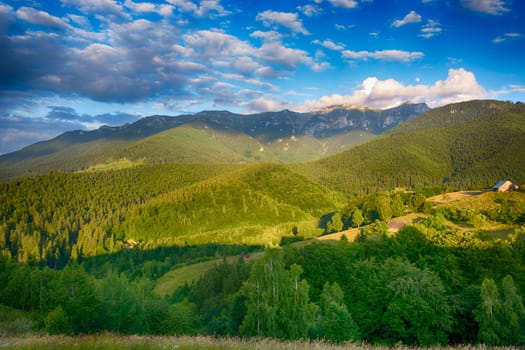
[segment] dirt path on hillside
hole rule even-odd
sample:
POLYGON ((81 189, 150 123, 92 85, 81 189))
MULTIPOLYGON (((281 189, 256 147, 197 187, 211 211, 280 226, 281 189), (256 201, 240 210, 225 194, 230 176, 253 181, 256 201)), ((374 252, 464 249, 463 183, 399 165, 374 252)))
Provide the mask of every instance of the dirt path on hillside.
POLYGON ((477 191, 461 191, 448 193, 434 196, 426 199, 426 200, 435 204, 445 204, 466 199, 480 195, 487 192, 492 190, 481 190, 477 191))
MULTIPOLYGON (((403 216, 394 218, 388 221, 387 225, 390 232, 396 232, 400 230, 403 226, 416 222, 426 217, 426 215, 419 213, 413 213, 403 216)), ((355 241, 360 232, 360 228, 353 228, 347 230, 314 238, 314 240, 325 241, 336 241, 341 240, 342 236, 346 236, 347 240, 351 242, 355 241)))

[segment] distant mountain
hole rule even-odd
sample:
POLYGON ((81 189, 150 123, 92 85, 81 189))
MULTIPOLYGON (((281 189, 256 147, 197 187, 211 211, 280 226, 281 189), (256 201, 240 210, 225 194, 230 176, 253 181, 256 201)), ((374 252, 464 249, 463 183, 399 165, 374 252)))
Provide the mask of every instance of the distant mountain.
POLYGON ((317 112, 299 113, 288 110, 248 115, 242 115, 224 111, 205 111, 192 115, 170 116, 152 116, 141 119, 134 123, 115 127, 105 126, 93 131, 69 131, 53 139, 31 145, 19 151, 0 156, 0 176, 4 179, 47 172, 52 170, 71 171, 83 170, 102 164, 109 164, 124 159, 139 163, 176 162, 247 163, 265 161, 288 163, 313 160, 345 150, 367 141, 401 123, 429 110, 426 104, 406 104, 395 108, 380 110, 350 106, 334 106, 317 112))
POLYGON ((461 189, 472 188, 486 188, 503 179, 508 179, 519 184, 525 184, 525 104, 495 101, 471 101, 453 104, 434 109, 416 118, 401 124, 369 142, 349 150, 311 163, 295 165, 296 170, 325 185, 344 192, 349 197, 361 194, 393 189, 397 187, 410 188, 425 186, 450 186, 461 189))

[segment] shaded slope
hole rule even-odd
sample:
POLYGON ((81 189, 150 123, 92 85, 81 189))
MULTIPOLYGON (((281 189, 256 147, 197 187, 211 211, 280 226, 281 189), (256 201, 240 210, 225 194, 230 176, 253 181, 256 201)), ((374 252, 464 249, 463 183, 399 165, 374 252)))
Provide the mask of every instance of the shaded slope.
POLYGON ((509 179, 517 183, 525 183, 525 155, 521 150, 525 149, 525 105, 493 101, 472 101, 447 106, 430 111, 415 119, 404 123, 383 136, 349 151, 315 162, 296 166, 297 170, 335 189, 341 190, 349 196, 402 187, 432 186, 447 185, 460 188, 477 187, 487 187, 501 179, 509 179))

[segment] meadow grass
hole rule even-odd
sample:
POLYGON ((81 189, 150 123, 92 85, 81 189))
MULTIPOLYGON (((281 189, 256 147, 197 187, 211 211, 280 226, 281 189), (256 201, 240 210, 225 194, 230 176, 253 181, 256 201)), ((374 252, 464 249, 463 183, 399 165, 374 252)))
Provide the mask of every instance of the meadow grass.
MULTIPOLYGON (((220 258, 176 268, 166 273, 156 280, 154 291, 159 295, 164 296, 173 294, 177 288, 184 286, 186 284, 190 285, 194 281, 198 280, 203 275, 214 267, 223 263, 223 259, 220 258)), ((226 258, 227 262, 231 264, 235 263, 241 256, 231 256, 226 258)), ((245 257, 248 260, 263 255, 262 251, 257 253, 251 253, 245 257)))
POLYGON ((501 347, 497 348, 480 345, 472 345, 421 347, 410 347, 399 344, 394 346, 388 346, 351 343, 346 343, 338 345, 320 341, 282 341, 271 339, 216 338, 199 336, 191 337, 179 337, 129 336, 121 336, 110 334, 99 334, 72 337, 64 336, 37 336, 18 338, 0 338, 0 349, 25 350, 114 350, 126 349, 139 350, 207 350, 223 349, 240 350, 259 350, 263 349, 274 350, 318 350, 322 349, 331 350, 375 350, 398 349, 404 350, 433 349, 481 350, 490 349, 518 349, 513 347, 501 347))

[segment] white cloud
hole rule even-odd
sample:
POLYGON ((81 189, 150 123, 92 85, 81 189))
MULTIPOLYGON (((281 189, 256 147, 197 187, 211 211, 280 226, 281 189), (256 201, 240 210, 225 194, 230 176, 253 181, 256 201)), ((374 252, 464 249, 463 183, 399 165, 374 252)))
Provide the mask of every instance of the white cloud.
POLYGON ((202 59, 209 60, 213 58, 222 57, 240 56, 251 55, 255 55, 256 49, 247 42, 243 41, 232 35, 217 31, 206 30, 202 30, 191 34, 184 35, 184 40, 187 46, 184 51, 186 51, 194 53, 202 59))
POLYGON ((78 8, 82 12, 88 14, 95 14, 99 15, 110 14, 120 17, 130 18, 124 11, 123 7, 114 0, 60 0, 64 5, 68 5, 72 7, 78 8))
POLYGON ((336 7, 347 8, 354 8, 358 6, 358 5, 357 1, 353 0, 328 0, 328 2, 332 4, 332 6, 336 7))
POLYGON ((479 85, 473 73, 462 68, 457 69, 449 69, 447 79, 437 81, 431 85, 417 84, 419 85, 405 85, 394 79, 379 80, 377 77, 370 77, 363 80, 359 87, 350 95, 343 95, 335 94, 328 96, 324 96, 317 100, 308 100, 295 109, 302 111, 309 111, 318 110, 328 106, 345 104, 350 105, 365 106, 377 108, 387 108, 395 106, 407 101, 416 102, 425 102, 433 107, 455 102, 476 99, 486 98, 488 94, 483 87, 479 85))
MULTIPOLYGON (((286 47, 278 40, 266 41, 259 48, 252 46, 248 41, 243 41, 232 35, 217 31, 202 30, 191 34, 184 35, 185 47, 179 46, 177 50, 184 53, 189 57, 194 57, 198 59, 224 68, 230 61, 229 68, 236 68, 245 67, 250 59, 252 67, 256 68, 254 73, 266 77, 277 76, 275 66, 290 70, 295 68, 301 64, 313 66, 314 62, 307 52, 303 50, 286 47), (263 67, 271 64, 272 67, 263 67), (241 56, 243 61, 238 61, 241 56)), ((267 38, 265 32, 254 32, 251 36, 267 38)))
POLYGON ((360 51, 344 50, 342 53, 342 57, 347 59, 356 60, 367 60, 371 58, 384 61, 400 61, 407 62, 416 60, 421 59, 425 55, 421 52, 412 52, 397 50, 383 50, 371 52, 369 51, 360 51))
POLYGON ((193 2, 189 0, 167 0, 167 2, 175 6, 176 9, 183 12, 191 12, 194 16, 199 17, 219 17, 229 15, 230 11, 225 10, 223 6, 220 4, 220 0, 203 0, 200 2, 200 6, 198 6, 193 2))
POLYGON ((326 70, 332 68, 332 65, 328 62, 315 62, 311 67, 311 69, 315 72, 321 72, 326 70))
POLYGON ((275 31, 264 31, 266 32, 260 31, 256 31, 252 33, 251 32, 250 36, 255 38, 259 38, 268 41, 279 41, 282 39, 282 35, 279 32, 275 31))
POLYGON ((12 12, 13 10, 14 9, 10 6, 5 4, 0 4, 0 13, 4 14, 8 14, 12 12))
POLYGON ((511 11, 506 7, 505 1, 501 0, 460 0, 463 6, 471 10, 488 14, 495 15, 501 15, 506 12, 511 11))
POLYGON ((344 45, 340 43, 338 44, 334 43, 332 40, 328 39, 321 42, 320 40, 314 40, 313 43, 317 45, 319 45, 331 50, 340 51, 344 50, 344 45))
POLYGON ((416 23, 421 22, 422 18, 419 14, 414 11, 410 11, 402 20, 395 20, 392 24, 392 26, 398 28, 407 24, 412 23, 416 23))
POLYGON ((192 1, 186 0, 167 0, 169 3, 173 5, 178 9, 184 12, 193 12, 197 11, 197 7, 192 1))
POLYGON ((225 10, 223 6, 220 4, 220 0, 202 0, 199 8, 195 13, 197 17, 207 17, 226 16, 230 14, 230 11, 225 10))
POLYGON ((428 39, 437 35, 441 33, 442 29, 440 23, 436 21, 429 19, 426 24, 422 26, 420 35, 418 36, 428 39))
POLYGON ((311 59, 306 51, 298 49, 289 48, 284 46, 280 43, 274 42, 270 42, 262 45, 257 54, 260 59, 265 62, 276 64, 285 68, 294 68, 300 64, 312 65, 312 57, 311 59))
POLYGON ((262 21, 265 26, 270 26, 274 23, 280 25, 289 29, 295 32, 307 35, 308 31, 304 28, 302 22, 298 17, 297 13, 280 12, 269 10, 265 10, 267 11, 262 12, 257 15, 256 20, 262 21))
POLYGON ((491 91, 491 95, 494 97, 498 97, 500 95, 516 93, 525 93, 525 86, 517 85, 512 85, 512 84, 500 90, 491 91))
POLYGON ((156 12, 157 10, 156 5, 152 3, 146 2, 135 2, 131 0, 126 0, 124 4, 124 5, 130 9, 135 12, 156 12))
POLYGON ((284 104, 282 102, 278 102, 270 98, 266 97, 260 97, 256 99, 249 102, 248 106, 249 106, 251 112, 257 112, 276 111, 280 109, 284 108, 284 104))
POLYGON ((30 23, 38 25, 49 28, 60 28, 64 29, 67 28, 67 24, 61 19, 57 17, 53 16, 46 12, 27 7, 22 7, 16 11, 17 17, 30 23))
POLYGON ((158 11, 159 14, 165 17, 168 17, 172 15, 173 13, 173 6, 165 4, 161 5, 160 4, 158 11))
POLYGON ((320 15, 322 13, 322 9, 318 6, 312 4, 308 4, 303 6, 298 6, 297 9, 306 16, 308 17, 312 17, 320 15))
POLYGON ((337 24, 338 23, 334 24, 335 29, 338 30, 345 30, 350 29, 356 26, 354 25, 347 25, 337 24))
POLYGON ((524 38, 523 34, 519 33, 506 33, 501 36, 499 36, 492 40, 492 41, 494 44, 498 44, 509 40, 522 39, 524 38))

